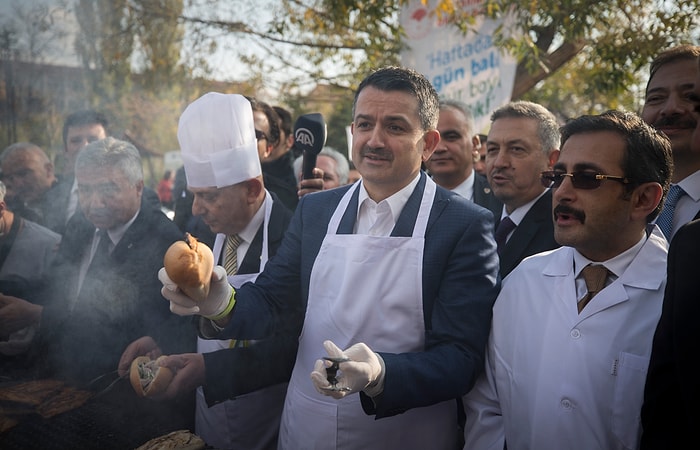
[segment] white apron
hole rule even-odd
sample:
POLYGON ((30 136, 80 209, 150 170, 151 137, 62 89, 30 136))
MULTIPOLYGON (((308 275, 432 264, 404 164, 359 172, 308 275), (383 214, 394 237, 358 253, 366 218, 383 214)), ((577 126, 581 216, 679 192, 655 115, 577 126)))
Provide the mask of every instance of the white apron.
POLYGON ((402 414, 377 420, 362 411, 359 393, 339 400, 318 393, 309 378, 315 361, 326 354, 321 343, 328 338, 342 349, 363 341, 374 351, 398 353, 424 351, 424 326, 422 292, 422 269, 424 236, 435 193, 435 184, 428 177, 412 237, 384 237, 350 234, 337 234, 337 228, 358 183, 345 194, 330 220, 327 232, 311 272, 308 303, 296 361, 286 398, 280 433, 279 448, 291 450, 308 449, 437 449, 454 448, 457 441, 455 424, 456 408, 454 400, 427 407, 412 409, 402 414))
MULTIPOLYGON (((201 385, 196 391, 195 431, 207 444, 218 449, 274 449, 286 390, 288 383, 282 383, 261 389, 209 407, 206 402, 201 385)), ((267 193, 268 200, 265 207, 260 271, 262 271, 268 260, 268 233, 272 204, 272 200, 269 193, 267 193)), ((198 338, 197 350, 200 354, 230 348, 233 341, 198 338)), ((255 281, 259 273, 227 276, 228 281, 235 289, 249 281, 255 281)), ((214 255, 221 255, 226 236, 222 234, 217 234, 213 250, 214 255)))

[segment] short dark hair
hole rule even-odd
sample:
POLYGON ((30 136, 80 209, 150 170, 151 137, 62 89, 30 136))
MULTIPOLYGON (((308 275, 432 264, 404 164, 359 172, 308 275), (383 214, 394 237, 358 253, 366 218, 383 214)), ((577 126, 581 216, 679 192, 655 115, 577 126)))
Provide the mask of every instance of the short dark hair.
POLYGON ((427 130, 436 129, 439 115, 439 99, 435 89, 425 76, 412 69, 394 66, 389 66, 377 70, 366 77, 360 84, 355 94, 354 99, 352 113, 354 118, 356 105, 359 95, 364 88, 370 86, 374 87, 382 91, 399 91, 408 93, 416 97, 418 104, 418 113, 423 130, 427 130))
POLYGON ((286 136, 290 136, 292 133, 292 114, 286 109, 280 106, 273 106, 274 111, 276 112, 280 120, 279 121, 280 129, 286 136))
POLYGON ((67 136, 69 128, 79 126, 97 124, 101 125, 107 135, 108 121, 105 115, 94 110, 82 110, 69 114, 63 123, 63 140, 64 146, 67 145, 67 136))
POLYGON ((280 137, 280 132, 279 117, 273 108, 267 103, 260 101, 253 97, 245 97, 250 101, 253 112, 260 111, 264 113, 268 119, 270 131, 267 136, 269 140, 268 144, 275 146, 279 143, 280 137))
POLYGON ((689 60, 693 61, 698 59, 700 56, 700 46, 698 46, 687 44, 683 44, 668 49, 660 53, 654 58, 650 64, 650 71, 649 80, 644 92, 648 91, 649 83, 655 75, 658 70, 665 65, 679 61, 685 60, 689 60))
POLYGON ((664 200, 669 189, 673 170, 673 162, 670 142, 666 136, 649 125, 635 113, 611 110, 599 115, 584 115, 571 120, 561 127, 562 139, 562 146, 572 135, 591 132, 604 131, 610 131, 619 134, 624 140, 626 144, 622 164, 624 175, 631 182, 625 187, 629 193, 636 187, 646 182, 657 182, 663 187, 663 196, 657 208, 647 216, 647 221, 651 223, 663 207, 664 200))

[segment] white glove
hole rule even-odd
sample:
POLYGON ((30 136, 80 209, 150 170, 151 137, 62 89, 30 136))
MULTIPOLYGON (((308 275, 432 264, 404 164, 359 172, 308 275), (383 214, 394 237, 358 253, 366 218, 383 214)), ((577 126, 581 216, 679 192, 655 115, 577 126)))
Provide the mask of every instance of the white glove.
POLYGON ((197 314, 211 319, 220 315, 229 307, 229 303, 233 300, 234 291, 228 281, 225 269, 221 266, 215 266, 212 276, 209 294, 205 301, 197 302, 188 296, 170 279, 165 270, 165 268, 161 268, 158 273, 158 277, 163 285, 161 292, 163 296, 170 302, 170 311, 181 316, 193 315, 197 314))
POLYGON ((330 358, 339 359, 348 359, 338 363, 339 371, 335 377, 338 382, 334 385, 329 381, 326 369, 332 365, 332 361, 321 359, 317 360, 311 373, 312 382, 319 393, 339 399, 356 392, 363 391, 372 398, 382 392, 384 379, 384 364, 382 358, 363 343, 358 343, 343 351, 328 339, 323 345, 330 358))

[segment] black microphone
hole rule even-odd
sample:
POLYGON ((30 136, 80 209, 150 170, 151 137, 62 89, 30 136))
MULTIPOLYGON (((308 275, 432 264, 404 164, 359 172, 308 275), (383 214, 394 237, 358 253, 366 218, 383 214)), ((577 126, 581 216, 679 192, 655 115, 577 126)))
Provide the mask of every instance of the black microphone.
POLYGON ((316 166, 317 156, 324 146, 326 141, 327 133, 326 124, 321 113, 312 113, 302 115, 295 121, 294 131, 295 147, 303 153, 302 167, 303 179, 309 179, 313 178, 313 170, 316 166))

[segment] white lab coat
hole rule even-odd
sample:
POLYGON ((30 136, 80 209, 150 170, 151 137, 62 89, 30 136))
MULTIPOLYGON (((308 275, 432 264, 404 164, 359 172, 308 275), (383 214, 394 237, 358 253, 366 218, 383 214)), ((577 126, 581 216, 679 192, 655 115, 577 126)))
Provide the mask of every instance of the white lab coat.
POLYGON ((640 416, 644 387, 655 327, 660 316, 666 279, 667 242, 655 226, 654 230, 623 274, 594 297, 579 316, 577 311, 572 248, 564 247, 527 258, 504 281, 494 307, 493 325, 487 350, 486 369, 471 392, 464 397, 467 419, 465 431, 465 450, 502 449, 504 436, 509 450, 533 449, 604 450, 637 448, 641 431, 640 416))

